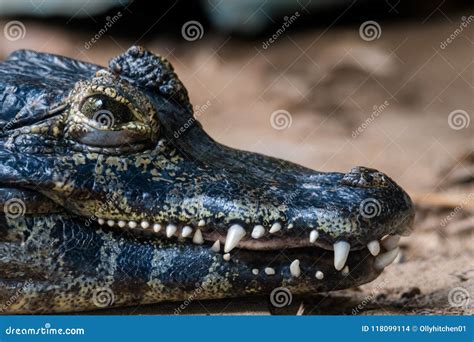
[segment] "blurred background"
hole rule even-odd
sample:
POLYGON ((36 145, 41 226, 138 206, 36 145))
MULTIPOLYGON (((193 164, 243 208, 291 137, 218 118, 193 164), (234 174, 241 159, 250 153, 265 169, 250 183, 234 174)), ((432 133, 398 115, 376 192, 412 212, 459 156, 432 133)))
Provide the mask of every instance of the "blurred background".
MULTIPOLYGON (((474 94, 473 90, 474 14, 472 0, 422 1, 382 0, 349 1, 307 0, 287 1, 241 0, 162 1, 88 0, 0 0, 0 60, 13 51, 24 48, 59 54, 103 65, 133 44, 140 44, 170 60, 189 92, 197 117, 211 136, 225 144, 282 158, 319 170, 347 172, 354 165, 370 166, 386 172, 409 192, 418 207, 415 231, 409 238, 402 238, 402 256, 375 281, 358 289, 317 297, 304 305, 306 313, 352 313, 354 306, 366 299, 371 299, 358 314, 413 313, 474 313, 474 94)), ((242 311, 242 305, 237 302, 232 305, 207 304, 206 310, 228 313, 242 311)), ((266 314, 267 309, 257 300, 245 303, 246 311, 266 314)), ((166 312, 166 306, 139 309, 146 313, 166 312)), ((296 300, 286 313, 302 309, 296 300)), ((202 313, 203 305, 196 304, 195 310, 202 313)))

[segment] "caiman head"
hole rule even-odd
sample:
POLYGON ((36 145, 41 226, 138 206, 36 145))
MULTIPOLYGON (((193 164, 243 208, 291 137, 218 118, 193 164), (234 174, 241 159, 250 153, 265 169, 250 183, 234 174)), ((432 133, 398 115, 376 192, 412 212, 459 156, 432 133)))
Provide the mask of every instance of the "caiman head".
MULTIPOLYGON (((396 256, 399 235, 407 234, 413 222, 414 212, 410 197, 388 176, 374 169, 355 167, 346 173, 326 173, 314 171, 286 161, 223 146, 208 136, 194 116, 186 90, 166 60, 139 47, 132 47, 125 53, 111 60, 108 69, 52 55, 23 51, 15 52, 0 68, 4 80, 0 84, 3 104, 0 143, 0 187, 22 193, 26 215, 68 214, 85 231, 127 232, 125 240, 148 234, 146 239, 172 243, 193 251, 186 256, 198 264, 200 256, 209 255, 221 265, 239 264, 238 273, 228 282, 235 288, 248 287, 251 282, 268 283, 270 288, 284 283, 302 293, 352 286, 374 279, 396 256)), ((224 266, 214 272, 229 272, 224 266)), ((177 253, 175 259, 185 258, 177 253)))

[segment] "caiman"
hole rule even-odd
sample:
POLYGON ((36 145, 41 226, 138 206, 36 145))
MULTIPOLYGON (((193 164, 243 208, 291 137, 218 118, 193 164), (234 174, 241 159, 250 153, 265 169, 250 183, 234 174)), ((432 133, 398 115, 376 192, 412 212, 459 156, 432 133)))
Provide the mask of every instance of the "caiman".
POLYGON ((409 234, 414 218, 413 204, 406 192, 384 173, 365 167, 354 167, 346 173, 315 171, 287 161, 224 146, 208 136, 195 116, 185 88, 167 60, 140 47, 134 46, 111 60, 107 68, 56 55, 26 50, 16 51, 0 64, 0 200, 3 210, 0 220, 0 311, 8 314, 83 311, 106 307, 139 305, 166 301, 213 300, 224 298, 269 295, 275 288, 284 288, 292 294, 301 296, 353 287, 373 280, 397 257, 399 236, 409 234))

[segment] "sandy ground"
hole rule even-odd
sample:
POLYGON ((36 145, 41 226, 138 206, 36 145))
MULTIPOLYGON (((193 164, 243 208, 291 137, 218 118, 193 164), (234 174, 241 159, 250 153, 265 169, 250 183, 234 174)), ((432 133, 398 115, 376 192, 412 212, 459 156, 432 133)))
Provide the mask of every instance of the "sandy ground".
MULTIPOLYGON (((359 288, 319 295, 309 298, 293 298, 293 303, 285 309, 273 309, 266 298, 241 299, 212 302, 192 302, 186 314, 225 314, 240 313, 263 314, 474 314, 474 118, 472 50, 474 25, 467 28, 442 50, 440 46, 461 23, 461 16, 452 15, 451 20, 429 20, 424 23, 382 23, 380 38, 369 42, 361 39, 357 28, 335 28, 295 32, 282 36, 266 50, 262 48, 263 41, 241 41, 233 38, 213 36, 194 42, 155 39, 146 43, 147 47, 167 57, 174 65, 187 88, 205 129, 218 141, 236 147, 280 157, 323 171, 348 171, 353 165, 364 165, 385 171, 408 191, 417 203, 417 217, 413 234, 401 240, 402 256, 376 280, 359 288), (273 122, 272 115, 276 111, 286 120, 273 122)), ((90 33, 64 33, 40 24, 28 23, 25 39, 13 42, 0 38, 0 58, 20 47, 58 53, 102 64, 135 42, 119 37, 104 37, 90 50, 84 50, 84 43, 90 39, 90 33)), ((103 311, 107 313, 174 313, 175 303, 135 308, 103 311)))

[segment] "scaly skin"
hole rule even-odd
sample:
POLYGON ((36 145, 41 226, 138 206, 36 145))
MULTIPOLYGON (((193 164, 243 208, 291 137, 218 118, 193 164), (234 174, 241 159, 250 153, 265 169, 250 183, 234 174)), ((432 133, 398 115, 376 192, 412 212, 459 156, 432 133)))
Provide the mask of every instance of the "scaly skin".
POLYGON ((275 288, 281 286, 302 295, 356 286, 372 280, 397 256, 396 236, 408 233, 413 221, 414 212, 409 196, 386 175, 373 169, 356 167, 346 174, 317 172, 292 163, 261 155, 228 148, 210 139, 193 115, 186 91, 167 61, 139 47, 132 47, 125 53, 111 60, 108 69, 62 57, 29 51, 18 51, 0 64, 0 203, 4 208, 4 216, 0 218, 0 311, 11 313, 82 311, 101 308, 104 293, 108 296, 106 304, 115 306, 195 299, 212 299, 270 293, 275 288))

